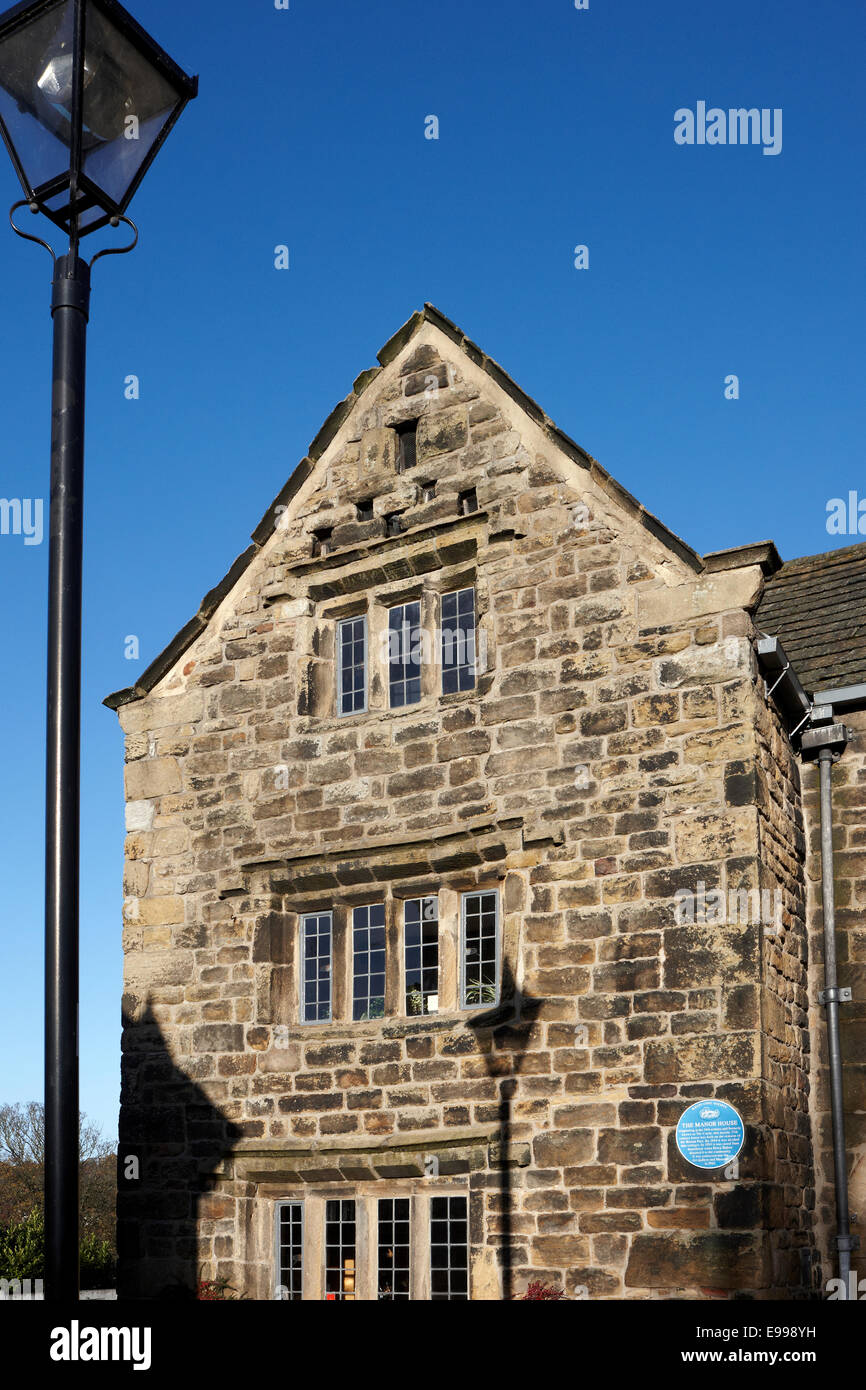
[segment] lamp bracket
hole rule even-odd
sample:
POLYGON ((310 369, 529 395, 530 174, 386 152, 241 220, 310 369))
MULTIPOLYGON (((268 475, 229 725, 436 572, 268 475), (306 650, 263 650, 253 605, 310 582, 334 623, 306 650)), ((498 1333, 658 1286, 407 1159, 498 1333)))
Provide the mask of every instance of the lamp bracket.
MULTIPOLYGON (((26 232, 15 224, 14 215, 21 207, 29 207, 35 216, 41 210, 37 204, 28 199, 22 199, 13 204, 9 213, 9 221, 14 232, 22 238, 44 247, 50 254, 56 267, 58 256, 52 247, 43 239, 26 232)), ((111 226, 117 226, 122 222, 128 226, 134 234, 133 240, 129 245, 121 247, 108 247, 99 251, 93 256, 88 264, 90 270, 101 256, 126 254, 135 249, 139 240, 139 229, 130 218, 120 215, 111 217, 111 226)))
POLYGON ((13 204, 9 214, 10 224, 14 232, 22 238, 38 244, 47 250, 56 264, 57 256, 52 247, 41 238, 27 233, 18 227, 14 220, 14 214, 19 208, 27 206, 35 214, 39 212, 39 207, 28 199, 23 199, 13 204))
POLYGON ((128 217, 119 215, 111 218, 111 225, 115 226, 122 222, 128 226, 134 232, 134 239, 129 245, 117 248, 113 247, 104 248, 96 253, 92 258, 89 264, 91 269, 98 259, 103 256, 126 254, 134 250, 138 243, 139 237, 139 230, 135 223, 128 217))

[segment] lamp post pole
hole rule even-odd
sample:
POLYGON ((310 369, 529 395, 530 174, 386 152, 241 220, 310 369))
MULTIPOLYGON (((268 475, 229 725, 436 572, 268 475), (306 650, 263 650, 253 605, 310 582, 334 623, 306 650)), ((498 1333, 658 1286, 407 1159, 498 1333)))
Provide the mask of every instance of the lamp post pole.
POLYGON ((198 94, 198 78, 187 76, 116 0, 22 0, 0 17, 0 130, 25 196, 10 209, 11 227, 19 235, 46 248, 55 263, 52 289, 53 351, 46 748, 45 965, 45 1297, 52 1301, 77 1299, 79 1290, 79 929, 80 746, 83 511, 86 340, 92 267, 101 256, 129 253, 137 244, 138 232, 124 210, 187 103, 198 94), (57 257, 49 243, 18 228, 13 214, 26 204, 69 235, 68 252, 57 257), (130 246, 102 248, 86 263, 78 254, 84 235, 123 222, 136 234, 130 246))
POLYGON ((56 261, 52 293, 53 359, 47 691, 45 954, 45 1296, 51 1301, 79 1298, 79 1070, 78 1049, 79 971, 79 819, 83 501, 86 337, 91 277, 88 265, 79 258, 72 239, 69 253, 56 261))

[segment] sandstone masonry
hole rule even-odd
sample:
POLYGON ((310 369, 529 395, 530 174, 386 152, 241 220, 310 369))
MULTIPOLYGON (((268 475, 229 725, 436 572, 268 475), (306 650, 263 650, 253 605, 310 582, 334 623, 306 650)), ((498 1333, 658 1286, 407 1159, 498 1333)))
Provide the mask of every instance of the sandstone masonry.
MULTIPOLYGON (((470 1297, 513 1297, 538 1277, 586 1298, 802 1297, 820 1285, 810 1107, 810 914, 814 878, 796 760, 755 664, 753 619, 773 547, 701 558, 665 529, 570 440, 457 328, 430 308, 410 320, 331 417, 227 579, 137 687, 114 698, 126 737, 125 975, 121 1154, 140 1158, 140 1178, 122 1182, 119 1212, 122 1293, 144 1297, 218 1276, 253 1298, 271 1298, 292 1274, 289 1208, 303 1214, 297 1287, 308 1298, 327 1297, 340 1207, 339 1295, 380 1296, 383 1202, 408 1202, 412 1231, 405 1263, 412 1298, 438 1296, 439 1225, 459 1249, 465 1201, 470 1297), (444 694, 441 644, 431 641, 416 703, 392 707, 387 650, 390 611, 417 603, 421 628, 438 633, 445 595, 473 591, 479 660, 473 687, 444 694), (731 1173, 701 1173, 679 1157, 673 1134, 683 1108, 702 1097, 730 1100, 746 1120, 746 1145, 731 1173), (435 899, 438 918, 436 1011, 410 1015, 403 983, 406 903, 435 899), (676 894, 703 887, 733 893, 780 893, 780 921, 682 921, 676 894), (387 966, 380 1005, 353 1019, 358 970, 355 908, 381 908, 387 966), (496 985, 468 1004, 465 920, 479 894, 497 910, 496 985), (330 1019, 305 1022, 304 922, 328 918, 330 1019), (365 709, 340 715, 340 623, 366 621, 365 709)), ((862 779, 850 763, 843 799, 850 973, 860 970, 855 915, 862 878, 862 779)))

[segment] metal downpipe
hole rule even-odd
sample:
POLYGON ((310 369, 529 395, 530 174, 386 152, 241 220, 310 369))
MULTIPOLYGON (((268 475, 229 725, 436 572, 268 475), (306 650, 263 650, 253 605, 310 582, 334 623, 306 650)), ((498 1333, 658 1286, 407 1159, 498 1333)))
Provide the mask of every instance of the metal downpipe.
POLYGON ((833 870, 833 816, 831 783, 833 754, 829 747, 820 749, 818 760, 820 783, 822 889, 824 936, 824 1006, 826 1013, 831 1100, 839 1277, 843 1280, 847 1295, 849 1283, 851 1240, 844 1120, 842 1065, 840 1042, 833 870))

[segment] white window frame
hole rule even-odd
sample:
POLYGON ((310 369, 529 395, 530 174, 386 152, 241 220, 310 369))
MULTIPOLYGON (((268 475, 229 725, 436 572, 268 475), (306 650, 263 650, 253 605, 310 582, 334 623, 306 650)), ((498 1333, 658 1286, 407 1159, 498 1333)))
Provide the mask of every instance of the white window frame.
POLYGON ((469 1233, 469 1193, 437 1192, 433 1191, 430 1196, 428 1227, 428 1244, 427 1255, 429 1267, 430 1293, 430 1301, 469 1301, 471 1294, 470 1256, 471 1244, 469 1233), (433 1281, 433 1271, 432 1254, 433 1250, 432 1229, 434 1219, 433 1212, 433 1202, 438 1199, 445 1199, 449 1204, 449 1210, 446 1219, 449 1228, 451 1223, 450 1203, 453 1199, 465 1202, 465 1222, 467 1230, 466 1251, 467 1257, 465 1270, 466 1276, 466 1293, 459 1295, 456 1299, 451 1297, 451 1275, 457 1267, 450 1264, 450 1256, 453 1246, 450 1237, 448 1242, 449 1264, 445 1267, 449 1276, 448 1280, 449 1288, 447 1295, 434 1295, 432 1287, 433 1281))
POLYGON ((300 1301, 327 1301, 327 1201, 334 1200, 355 1202, 355 1295, 344 1301, 379 1301, 379 1200, 409 1199, 410 1247, 409 1302, 445 1301, 432 1298, 432 1218, 434 1197, 462 1198, 466 1203, 468 1251, 469 1255, 467 1301, 472 1293, 471 1257, 472 1243, 470 1196, 467 1180, 460 1181, 416 1178, 399 1180, 380 1179, 332 1188, 320 1193, 290 1185, 272 1202, 263 1203, 273 1236, 272 1279, 268 1297, 281 1298, 280 1212, 287 1205, 301 1208, 302 1293, 300 1301))
POLYGON ((304 1301, 304 1281, 306 1269, 306 1237, 307 1233, 305 1204, 303 1199, 289 1198, 275 1202, 274 1238, 275 1242, 275 1293, 287 1287, 282 1282, 282 1252, 281 1229, 281 1213, 285 1207, 296 1207, 300 1209, 301 1293, 298 1299, 283 1298, 280 1292, 280 1301, 304 1301))
MULTIPOLYGON (((416 677, 419 683, 418 700, 406 701, 398 705, 392 704, 392 697, 390 639, 392 631, 399 631, 401 635, 401 646, 404 636, 407 640, 408 655, 412 652, 412 626, 405 617, 400 629, 391 629, 391 613, 402 610, 404 614, 409 607, 417 605, 418 613, 417 632, 423 645, 424 621, 423 603, 420 598, 406 600, 402 603, 393 604, 387 608, 388 662, 387 674, 388 702, 389 709, 404 711, 422 703, 424 697, 423 680, 423 658, 416 677)), ((404 675, 402 682, 404 689, 410 678, 404 675)), ((405 659, 402 665, 405 671, 410 664, 405 659)))
POLYGON ((334 993, 334 965, 335 961, 334 942, 334 914, 332 910, 305 912, 299 916, 299 966, 298 1005, 299 1023, 304 1027, 324 1026, 333 1023, 334 993), (309 1019, 305 1018, 306 1000, 305 994, 306 978, 306 939, 305 924, 309 919, 327 917, 329 922, 330 952, 330 987, 328 1005, 328 1017, 324 1019, 309 1019))
POLYGON ((496 1008, 499 1004, 501 995, 501 914, 500 893, 497 888, 488 889, 482 888, 461 893, 459 945, 459 983, 458 1008, 462 1011, 496 1008), (488 1003, 466 1003, 466 978, 465 963, 466 941, 466 907, 467 899, 491 894, 495 897, 495 999, 488 1003))
POLYGON ((441 672, 442 695, 467 695, 478 687, 478 599, 476 585, 465 585, 460 589, 444 591, 440 597, 440 651, 439 655, 441 672), (445 663, 445 633, 443 609, 445 599, 453 597, 456 601, 455 621, 458 625, 454 630, 455 640, 459 648, 459 595, 470 591, 473 596, 473 616, 472 641, 473 659, 471 663, 465 662, 446 668, 445 663), (444 688, 446 671, 458 670, 472 670, 472 685, 462 689, 458 681, 458 691, 446 692, 444 688))
MULTIPOLYGON (((441 1001, 441 990, 443 973, 442 948, 442 936, 438 893, 429 893, 400 900, 401 912, 400 935, 400 983, 399 1016, 411 1019, 431 1018, 443 1012, 441 1001), (436 903, 436 919, 425 919, 422 910, 421 922, 435 920, 437 932, 437 1009, 429 1013, 415 1015, 408 1012, 406 994, 407 990, 406 941, 406 907, 409 902, 425 902, 432 901, 436 903)), ((423 932, 421 936, 422 984, 423 982, 423 932)))
POLYGON ((369 627, 366 613, 360 613, 338 620, 336 628, 336 711, 339 718, 368 713, 370 672, 369 667, 369 627), (363 705, 361 709, 344 710, 342 706, 343 694, 342 686, 343 664, 342 630, 349 623, 362 622, 363 632, 363 705))
MULTIPOLYGON (((383 1014, 376 1016, 376 1020, 390 1017, 385 1011, 388 994, 389 968, 390 964, 388 946, 388 914, 386 901, 381 900, 368 903, 354 905, 351 910, 351 997, 349 1003, 350 1023, 354 1024, 371 1021, 370 1019, 354 1019, 355 989, 355 959, 356 955, 355 944, 355 912, 367 911, 367 926, 360 929, 368 932, 368 958, 370 953, 369 946, 369 933, 374 929, 370 924, 369 914, 372 909, 378 907, 382 908, 383 920, 381 929, 384 933, 384 949, 385 959, 383 1005, 383 1014)), ((367 980, 368 984, 367 1002, 369 1007, 371 999, 369 992, 369 983, 372 977, 368 962, 367 980)))
POLYGON ((408 1249, 409 1253, 408 1278, 409 1289, 407 1297, 394 1298, 393 1291, 390 1298, 376 1301, 413 1301, 415 1292, 414 1259, 416 1248, 416 1236, 415 1205, 413 1197, 410 1193, 400 1194, 389 1193, 374 1199, 374 1220, 372 1233, 375 1255, 373 1262, 376 1291, 378 1296, 382 1273, 380 1262, 381 1245, 379 1238, 380 1204, 386 1201, 406 1201, 408 1205, 408 1216, 409 1236, 408 1249))

